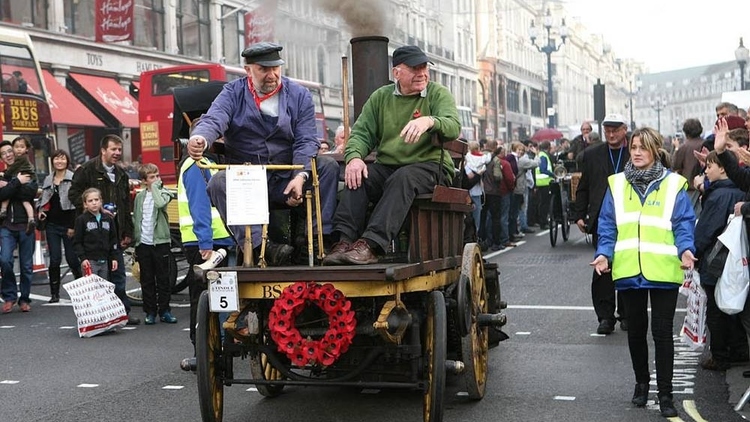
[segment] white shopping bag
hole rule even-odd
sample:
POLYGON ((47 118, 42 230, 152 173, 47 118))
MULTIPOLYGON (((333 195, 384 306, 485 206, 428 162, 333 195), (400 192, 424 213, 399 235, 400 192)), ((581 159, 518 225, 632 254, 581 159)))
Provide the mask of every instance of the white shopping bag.
POLYGON ((743 217, 733 217, 725 230, 718 238, 729 250, 728 256, 721 276, 718 281, 715 293, 716 302, 719 309, 728 314, 737 314, 743 310, 750 286, 750 281, 748 277, 748 244, 743 217))
POLYGON ((101 333, 123 327, 127 324, 128 318, 125 308, 122 302, 114 292, 114 284, 94 274, 88 275, 62 285, 70 297, 77 320, 78 331, 80 337, 92 337, 101 333))
POLYGON ((699 275, 695 270, 685 272, 685 281, 679 291, 687 296, 686 315, 680 333, 683 343, 687 344, 692 351, 700 350, 706 345, 707 337, 706 315, 707 303, 707 295, 700 286, 699 275))

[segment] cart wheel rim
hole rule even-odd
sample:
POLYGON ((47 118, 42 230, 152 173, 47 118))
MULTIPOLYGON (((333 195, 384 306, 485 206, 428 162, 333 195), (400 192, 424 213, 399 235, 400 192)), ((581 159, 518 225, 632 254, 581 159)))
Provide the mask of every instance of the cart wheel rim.
POLYGON ((473 399, 479 399, 483 398, 486 386, 488 367, 489 332, 487 327, 478 328, 477 321, 479 314, 488 312, 489 306, 485 281, 484 267, 480 249, 467 245, 464 250, 464 254, 462 258, 462 277, 466 277, 470 282, 471 300, 472 304, 471 315, 472 322, 469 334, 461 339, 462 347, 462 359, 466 367, 464 378, 466 382, 469 397, 473 399))
POLYGON ((445 385, 446 376, 445 367, 445 362, 447 351, 447 330, 445 302, 442 292, 438 291, 428 293, 427 302, 427 314, 425 327, 424 350, 423 356, 426 361, 426 387, 423 399, 423 415, 424 422, 441 422, 443 417, 445 385))

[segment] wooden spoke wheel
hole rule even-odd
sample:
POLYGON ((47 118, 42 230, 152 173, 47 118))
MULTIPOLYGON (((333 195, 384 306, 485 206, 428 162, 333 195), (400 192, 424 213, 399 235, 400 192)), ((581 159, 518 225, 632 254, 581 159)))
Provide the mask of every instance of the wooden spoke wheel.
POLYGON ((196 344, 196 356, 198 392, 202 422, 221 422, 223 417, 223 372, 222 355, 221 334, 218 314, 209 311, 209 301, 208 292, 204 291, 200 296, 197 309, 196 344))
POLYGON ((569 238, 570 230, 570 224, 568 212, 569 205, 568 194, 566 190, 561 188, 561 197, 560 195, 561 203, 561 228, 563 241, 567 242, 569 238))
MULTIPOLYGON (((251 373, 254 379, 273 380, 279 380, 283 379, 283 375, 275 368, 270 363, 265 353, 260 352, 253 356, 250 357, 250 365, 251 373)), ((265 397, 276 397, 281 393, 284 387, 283 385, 256 385, 258 392, 265 397)))
POLYGON ((423 398, 423 422, 442 422, 444 410, 444 401, 446 378, 445 362, 447 357, 447 321, 445 299, 441 291, 431 291, 427 297, 427 313, 424 332, 423 355, 425 364, 426 388, 423 398))
POLYGON ((556 199, 554 193, 550 199, 550 205, 548 217, 549 235, 551 246, 555 248, 558 236, 558 231, 557 220, 555 216, 556 199))
POLYGON ((480 248, 475 244, 467 244, 463 249, 461 277, 469 280, 470 294, 471 323, 468 335, 461 338, 462 352, 462 359, 465 366, 464 375, 469 398, 476 400, 482 399, 485 393, 488 370, 489 331, 488 327, 478 327, 477 320, 479 314, 488 313, 489 305, 485 280, 483 261, 480 248))

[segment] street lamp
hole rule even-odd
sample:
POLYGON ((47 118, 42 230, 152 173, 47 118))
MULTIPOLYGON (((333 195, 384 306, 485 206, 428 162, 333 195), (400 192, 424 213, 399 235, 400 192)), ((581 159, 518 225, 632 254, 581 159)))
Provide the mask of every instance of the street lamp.
MULTIPOLYGON (((555 52, 559 51, 560 47, 564 44, 567 37, 567 27, 563 18, 558 31, 561 41, 558 45, 555 40, 551 35, 553 25, 553 21, 550 9, 548 9, 543 21, 543 26, 546 31, 546 45, 537 45, 536 40, 540 34, 539 28, 536 27, 532 19, 529 30, 529 34, 532 44, 536 47, 538 51, 546 54, 547 62, 547 108, 553 108, 553 92, 552 69, 551 54, 555 52)), ((552 128, 556 126, 555 117, 555 113, 548 113, 548 127, 552 128)))
POLYGON ((661 133, 660 126, 660 114, 663 109, 667 106, 666 101, 658 97, 655 101, 651 101, 651 108, 657 112, 657 130, 660 134, 661 133))
POLYGON ((740 91, 745 89, 744 79, 745 81, 745 67, 748 61, 748 58, 750 54, 749 50, 744 46, 742 37, 740 37, 740 42, 739 46, 735 51, 735 56, 738 64, 740 68, 740 91))
POLYGON ((636 125, 634 119, 634 114, 633 99, 636 95, 636 91, 633 90, 633 82, 629 80, 629 89, 628 93, 629 101, 630 123, 630 127, 631 131, 635 131, 636 125))

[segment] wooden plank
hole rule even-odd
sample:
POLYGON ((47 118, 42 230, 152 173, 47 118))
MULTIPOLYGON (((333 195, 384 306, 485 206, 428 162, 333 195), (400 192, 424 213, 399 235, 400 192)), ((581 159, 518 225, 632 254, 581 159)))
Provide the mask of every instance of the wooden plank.
POLYGON ((457 255, 444 258, 414 263, 394 263, 363 265, 335 266, 318 266, 314 267, 300 266, 289 266, 260 268, 228 267, 216 270, 220 271, 237 271, 238 283, 279 282, 288 282, 307 281, 324 282, 347 281, 395 281, 402 280, 442 270, 461 266, 461 256, 457 255))

